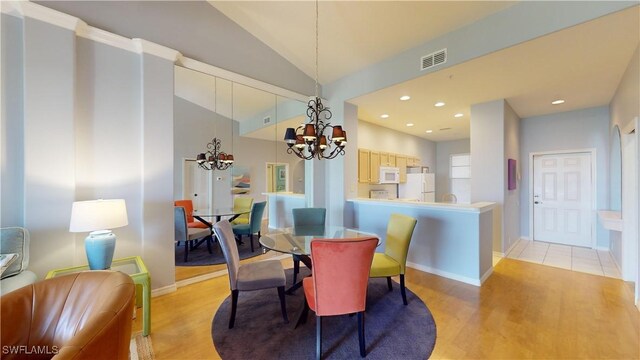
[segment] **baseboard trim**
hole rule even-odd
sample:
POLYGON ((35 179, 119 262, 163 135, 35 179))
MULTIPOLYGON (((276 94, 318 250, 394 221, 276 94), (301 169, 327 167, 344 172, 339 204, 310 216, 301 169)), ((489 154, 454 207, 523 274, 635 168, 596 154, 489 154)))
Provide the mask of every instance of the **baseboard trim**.
MULTIPOLYGON (((407 266, 417 270, 429 273, 440 276, 457 281, 476 286, 481 286, 483 279, 476 279, 469 277, 463 276, 440 270, 432 268, 428 266, 418 264, 410 262, 407 262, 407 266)), ((489 274, 485 273, 482 278, 485 278, 489 276, 492 269, 488 270, 489 274)))
MULTIPOLYGON (((494 256, 501 257, 501 258, 505 257, 505 253, 504 253, 497 251, 493 251, 492 254, 494 256)), ((508 251, 507 252, 508 254, 508 251)))
POLYGON ((151 293, 151 297, 155 297, 171 293, 177 291, 177 288, 176 283, 170 285, 152 290, 151 293))
POLYGON ((520 239, 523 240, 527 241, 531 241, 530 237, 528 236, 521 236, 520 239))
POLYGON ((595 250, 602 251, 610 251, 609 247, 597 246, 596 245, 595 250))
POLYGON ((485 281, 493 272, 493 266, 492 266, 484 273, 480 280, 480 282, 481 284, 485 282, 485 281))

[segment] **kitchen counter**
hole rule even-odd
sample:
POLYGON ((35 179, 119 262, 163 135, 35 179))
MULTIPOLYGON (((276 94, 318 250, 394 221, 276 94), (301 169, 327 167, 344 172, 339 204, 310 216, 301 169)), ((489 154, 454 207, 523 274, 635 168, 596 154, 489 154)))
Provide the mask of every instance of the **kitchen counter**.
MULTIPOLYGON (((481 202, 469 204, 434 203, 400 200, 396 199, 392 200, 361 198, 348 199, 345 211, 351 211, 348 217, 353 224, 349 224, 363 231, 384 235, 391 214, 398 213, 416 218, 417 222, 407 256, 407 266, 423 271, 478 286, 492 274, 492 247, 494 230, 493 219, 494 202, 481 202)), ((381 236, 381 242, 386 242, 386 236, 381 236)), ((383 250, 385 245, 380 245, 378 252, 383 250)))
POLYGON ((381 199, 359 198, 355 198, 353 199, 348 199, 347 202, 362 203, 376 203, 383 206, 403 206, 421 208, 427 208, 444 210, 449 211, 474 212, 482 213, 494 209, 495 203, 491 202, 480 202, 469 204, 440 203, 436 202, 422 202, 410 200, 394 199, 381 199))

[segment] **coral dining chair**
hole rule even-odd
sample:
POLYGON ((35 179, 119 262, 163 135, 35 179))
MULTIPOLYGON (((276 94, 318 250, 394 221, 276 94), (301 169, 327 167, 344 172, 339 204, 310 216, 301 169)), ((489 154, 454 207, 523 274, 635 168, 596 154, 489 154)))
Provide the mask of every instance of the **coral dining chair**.
POLYGON ((415 226, 418 221, 414 218, 400 214, 391 214, 387 227, 385 249, 384 253, 376 253, 373 260, 370 273, 370 277, 386 277, 389 291, 392 291, 392 286, 391 277, 400 275, 400 283, 401 293, 404 305, 408 304, 406 297, 405 282, 404 276, 406 267, 406 260, 409 246, 415 226))
POLYGON ((192 200, 174 200, 174 206, 179 207, 184 207, 187 219, 187 226, 190 228, 200 228, 209 229, 210 227, 206 224, 202 222, 195 219, 193 215, 194 210, 192 200))
POLYGON ((373 237, 372 238, 336 239, 315 239, 311 241, 312 271, 312 277, 308 277, 303 280, 305 299, 304 307, 296 326, 306 321, 309 307, 316 313, 316 358, 320 360, 322 352, 322 317, 357 313, 358 329, 360 352, 361 358, 366 356, 364 319, 369 273, 378 239, 373 237))

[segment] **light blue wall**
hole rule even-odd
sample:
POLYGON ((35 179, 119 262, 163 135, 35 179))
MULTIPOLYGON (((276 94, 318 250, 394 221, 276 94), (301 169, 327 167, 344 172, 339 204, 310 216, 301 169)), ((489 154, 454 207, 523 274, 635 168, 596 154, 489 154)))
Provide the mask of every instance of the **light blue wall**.
POLYGON ((0 57, 2 86, 0 91, 1 117, 0 142, 0 153, 2 165, 2 175, 0 179, 1 194, 0 227, 20 226, 24 223, 23 212, 24 155, 23 146, 24 129, 23 114, 23 49, 22 22, 17 18, 2 14, 0 37, 1 50, 0 57))
MULTIPOLYGON (((521 236, 529 237, 530 233, 529 224, 529 203, 530 199, 529 188, 529 153, 538 152, 562 150, 587 149, 596 148, 596 209, 608 209, 609 177, 609 110, 607 106, 599 107, 536 117, 522 119, 520 126, 520 145, 521 181, 520 208, 521 236)), ((597 247, 609 247, 609 234, 598 221, 596 227, 597 247)), ((593 221, 597 220, 594 214, 593 221)))
POLYGON ((185 56, 240 74, 304 94, 314 94, 315 81, 305 74, 279 54, 228 18, 206 1, 35 1, 39 4, 77 17, 95 27, 130 38, 141 38, 177 50, 185 56))

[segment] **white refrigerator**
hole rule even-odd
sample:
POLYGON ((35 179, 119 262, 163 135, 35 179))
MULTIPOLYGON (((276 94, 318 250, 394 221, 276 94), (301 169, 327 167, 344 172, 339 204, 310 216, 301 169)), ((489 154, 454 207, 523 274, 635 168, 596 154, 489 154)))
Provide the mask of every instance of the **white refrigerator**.
POLYGON ((417 200, 421 202, 435 202, 435 173, 410 173, 406 175, 407 177, 407 183, 399 185, 399 198, 410 200, 417 200))

